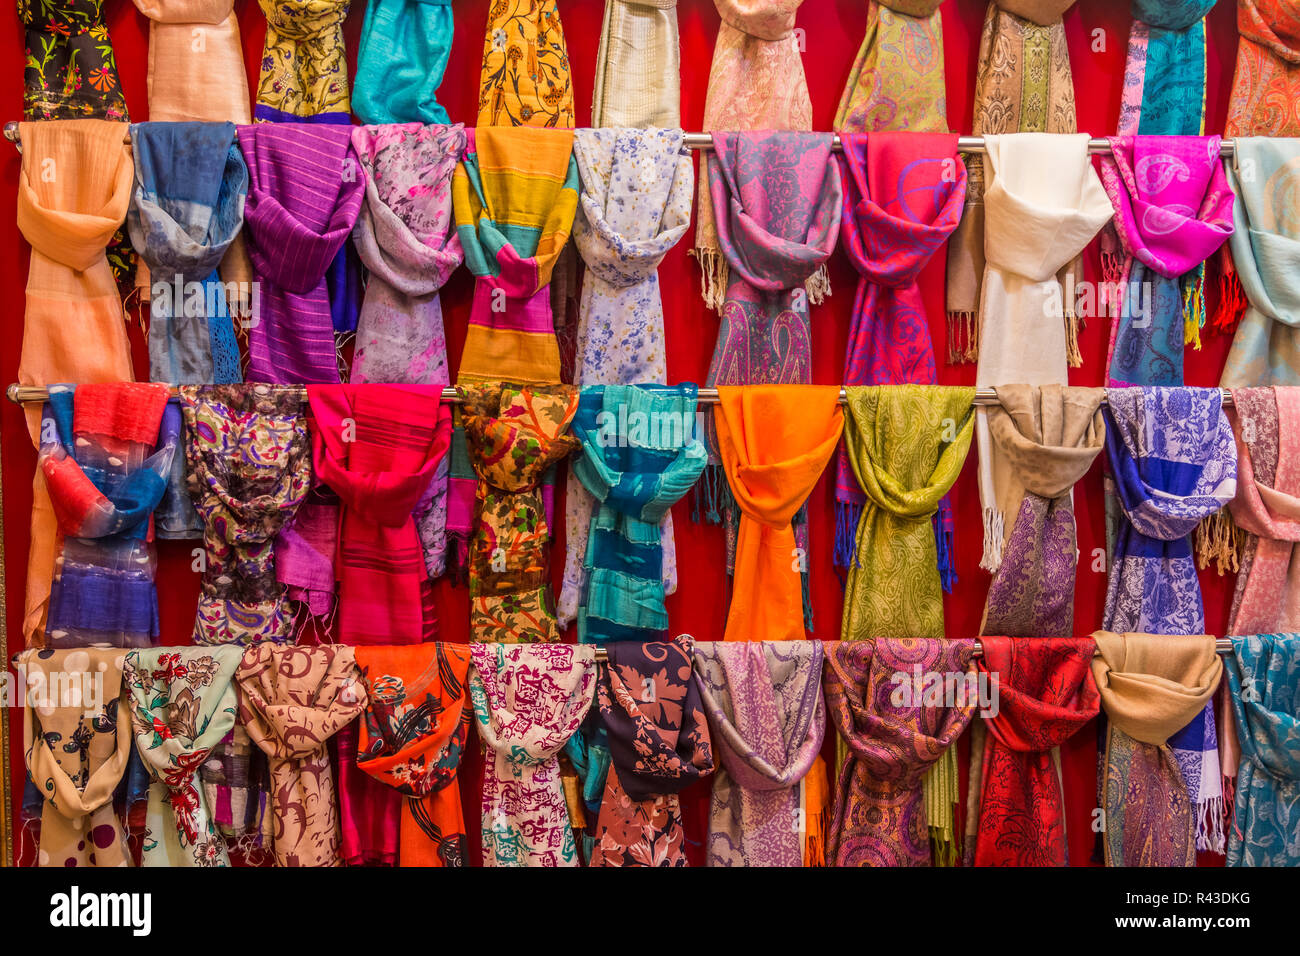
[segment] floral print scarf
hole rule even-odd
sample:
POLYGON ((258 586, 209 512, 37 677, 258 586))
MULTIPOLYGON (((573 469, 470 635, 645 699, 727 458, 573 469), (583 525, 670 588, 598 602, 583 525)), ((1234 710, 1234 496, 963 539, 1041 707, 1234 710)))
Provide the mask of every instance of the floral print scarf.
POLYGON ((24 117, 33 120, 96 118, 120 121, 127 120, 127 108, 119 80, 115 56, 102 13, 103 0, 74 0, 68 3, 49 0, 19 0, 18 13, 25 29, 24 117))
POLYGON ((343 25, 351 0, 258 0, 267 22, 254 114, 256 121, 350 123, 350 107, 347 66, 344 47, 343 25))
POLYGON ((1234 139, 1245 136, 1292 137, 1300 135, 1300 11, 1288 0, 1237 0, 1238 44, 1234 77, 1224 135, 1234 139))
POLYGON ((576 127, 569 61, 563 29, 555 0, 495 0, 490 9, 485 38, 476 126, 531 126, 563 129, 576 127))

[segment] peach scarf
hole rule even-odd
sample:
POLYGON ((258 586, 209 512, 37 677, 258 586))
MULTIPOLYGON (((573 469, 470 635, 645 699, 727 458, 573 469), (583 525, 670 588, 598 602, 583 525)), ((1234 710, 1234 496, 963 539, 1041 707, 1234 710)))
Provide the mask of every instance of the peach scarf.
POLYGON ((185 121, 251 123, 251 105, 241 46, 238 21, 233 11, 233 0, 133 0, 139 11, 150 20, 148 78, 150 121, 185 121))

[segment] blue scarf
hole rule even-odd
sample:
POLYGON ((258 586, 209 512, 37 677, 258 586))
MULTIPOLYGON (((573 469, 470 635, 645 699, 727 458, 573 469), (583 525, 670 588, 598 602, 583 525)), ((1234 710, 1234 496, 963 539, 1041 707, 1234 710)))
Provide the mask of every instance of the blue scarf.
POLYGON ((449 124, 448 112, 436 101, 436 94, 445 72, 452 45, 453 21, 450 0, 369 0, 360 41, 352 102, 353 110, 363 123, 372 125, 417 122, 428 124, 449 124))
POLYGON ((1218 0, 1133 0, 1132 13, 1134 20, 1130 35, 1122 106, 1118 129, 1121 134, 1196 136, 1204 134, 1206 87, 1206 32, 1204 18, 1218 0))

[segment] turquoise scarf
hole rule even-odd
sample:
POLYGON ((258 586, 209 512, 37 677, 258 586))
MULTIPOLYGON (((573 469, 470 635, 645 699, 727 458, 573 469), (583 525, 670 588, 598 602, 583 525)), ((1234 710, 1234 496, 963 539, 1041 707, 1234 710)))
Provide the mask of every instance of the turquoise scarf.
POLYGON ((1206 86, 1206 32, 1204 18, 1217 0, 1133 0, 1132 13, 1134 20, 1130 34, 1122 105, 1118 129, 1119 135, 1157 135, 1198 136, 1204 134, 1206 86))
POLYGON ((453 21, 450 0, 369 0, 360 40, 352 106, 361 123, 375 125, 414 122, 429 124, 449 124, 448 112, 435 100, 450 56, 453 33, 453 21))

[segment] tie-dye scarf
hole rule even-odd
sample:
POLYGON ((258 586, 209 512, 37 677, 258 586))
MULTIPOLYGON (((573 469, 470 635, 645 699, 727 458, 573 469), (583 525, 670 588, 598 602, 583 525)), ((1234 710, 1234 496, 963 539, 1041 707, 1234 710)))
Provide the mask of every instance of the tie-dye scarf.
POLYGON ((821 690, 823 647, 820 641, 696 644, 693 664, 702 704, 707 716, 716 759, 721 763, 714 774, 710 807, 707 853, 709 866, 803 866, 806 826, 797 825, 806 818, 802 780, 816 764, 825 733, 825 706, 821 690))
POLYGON ((347 16, 350 0, 257 0, 267 22, 254 114, 256 121, 350 124, 350 109, 347 66, 344 48, 343 23, 347 16))
POLYGON ((672 128, 680 126, 680 46, 676 0, 606 0, 597 57, 591 124, 594 128, 672 128))
POLYGON ((864 38, 841 96, 834 124, 836 131, 873 132, 880 130, 902 130, 948 133, 941 0, 866 0, 866 26, 864 38))
POLYGON ((1238 44, 1234 77, 1224 135, 1234 139, 1246 136, 1289 137, 1300 136, 1300 11, 1291 0, 1237 0, 1238 44))
POLYGON ((45 119, 100 118, 123 122, 127 117, 127 107, 120 85, 114 51, 102 15, 103 0, 73 0, 69 3, 50 0, 18 0, 18 13, 24 27, 26 54, 24 73, 24 117, 33 120, 45 119))
POLYGON ((1133 21, 1128 42, 1127 60, 1118 128, 1119 136, 1201 136, 1204 132, 1206 89, 1206 27, 1204 19, 1218 0, 1132 0, 1133 21))
POLYGON ((453 31, 451 0, 368 0, 359 45, 352 109, 364 124, 389 124, 412 123, 445 124, 449 122, 447 111, 435 98, 443 78, 451 50, 453 31))
POLYGON ((469 690, 485 755, 482 788, 482 819, 483 861, 486 866, 529 867, 577 867, 577 851, 561 781, 559 751, 579 727, 591 706, 596 680, 595 648, 560 644, 506 647, 499 644, 472 644, 469 690))
POLYGON ((555 128, 576 127, 569 60, 556 0, 496 0, 489 11, 480 81, 477 126, 525 126, 555 128))

